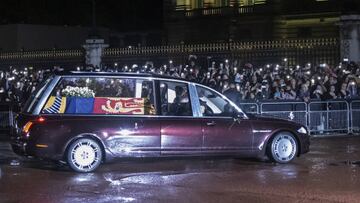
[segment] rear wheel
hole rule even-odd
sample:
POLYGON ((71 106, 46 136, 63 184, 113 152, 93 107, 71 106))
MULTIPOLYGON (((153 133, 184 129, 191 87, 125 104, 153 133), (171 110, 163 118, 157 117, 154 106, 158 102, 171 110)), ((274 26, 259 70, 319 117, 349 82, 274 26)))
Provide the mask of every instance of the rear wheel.
POLYGON ((269 142, 268 154, 272 160, 278 163, 288 163, 292 161, 295 158, 298 151, 298 144, 293 134, 292 134, 288 132, 281 132, 274 136, 270 143, 269 142))
POLYGON ((73 142, 70 146, 67 151, 67 161, 71 169, 72 169, 77 172, 90 172, 95 170, 101 163, 103 156, 101 148, 99 144, 95 141, 91 139, 87 138, 82 138, 73 142))

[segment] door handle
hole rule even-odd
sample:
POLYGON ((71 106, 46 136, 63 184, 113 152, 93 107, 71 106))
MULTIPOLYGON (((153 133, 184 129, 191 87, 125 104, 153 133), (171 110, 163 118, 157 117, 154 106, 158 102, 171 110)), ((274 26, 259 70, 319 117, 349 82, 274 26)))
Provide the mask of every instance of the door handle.
POLYGON ((134 127, 135 130, 139 129, 138 128, 138 124, 139 123, 135 122, 134 127))
POLYGON ((134 125, 134 129, 137 130, 141 128, 143 128, 143 126, 144 126, 142 122, 138 123, 140 122, 135 122, 134 125))
POLYGON ((206 126, 215 126, 216 125, 215 121, 213 121, 205 123, 208 125, 206 126))

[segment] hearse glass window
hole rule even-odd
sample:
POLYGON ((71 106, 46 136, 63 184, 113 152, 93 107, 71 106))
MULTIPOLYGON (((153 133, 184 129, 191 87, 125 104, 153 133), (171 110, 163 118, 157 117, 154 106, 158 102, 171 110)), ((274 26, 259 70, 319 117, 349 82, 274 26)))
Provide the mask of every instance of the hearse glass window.
POLYGON ((188 85, 184 83, 161 81, 160 84, 160 93, 161 109, 161 113, 162 115, 171 116, 192 116, 192 112, 191 105, 189 97, 189 94, 188 85))
POLYGON ((196 87, 199 99, 200 105, 200 110, 203 116, 207 116, 230 117, 235 113, 232 112, 237 112, 237 110, 226 100, 219 94, 214 91, 198 86, 196 87))
POLYGON ((45 114, 101 114, 124 115, 152 115, 156 114, 154 96, 153 81, 150 80, 136 79, 97 77, 64 77, 57 85, 43 108, 42 113, 45 114))
POLYGON ((38 105, 36 105, 44 93, 51 81, 52 81, 53 77, 54 76, 50 76, 36 87, 35 91, 33 91, 31 95, 25 104, 23 108, 23 111, 26 113, 32 113, 35 108, 38 105))

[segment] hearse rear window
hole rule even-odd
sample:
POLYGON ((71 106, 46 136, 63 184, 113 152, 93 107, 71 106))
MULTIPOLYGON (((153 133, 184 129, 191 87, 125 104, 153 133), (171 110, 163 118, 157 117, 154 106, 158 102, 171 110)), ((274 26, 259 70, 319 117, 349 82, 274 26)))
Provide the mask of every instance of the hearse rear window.
POLYGON ((23 108, 23 112, 26 113, 32 113, 34 110, 38 102, 44 93, 48 86, 51 82, 53 78, 53 76, 51 76, 49 77, 37 86, 36 90, 33 92, 25 104, 23 108))
POLYGON ((152 115, 156 113, 155 107, 153 81, 140 79, 116 78, 109 78, 105 77, 101 78, 97 77, 64 77, 57 85, 51 94, 42 110, 42 114, 104 114, 127 115, 152 115))

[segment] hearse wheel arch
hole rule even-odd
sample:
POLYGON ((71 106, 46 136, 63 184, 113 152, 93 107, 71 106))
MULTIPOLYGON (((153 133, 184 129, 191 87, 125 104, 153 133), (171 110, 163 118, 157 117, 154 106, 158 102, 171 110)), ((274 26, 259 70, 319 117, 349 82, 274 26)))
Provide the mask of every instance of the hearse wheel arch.
POLYGON ((281 131, 276 133, 269 139, 269 140, 267 144, 266 153, 266 154, 270 159, 271 161, 282 164, 288 163, 295 159, 299 154, 300 150, 299 140, 298 139, 292 132, 286 131, 281 131))
POLYGON ((97 169, 101 163, 105 160, 105 154, 103 144, 96 138, 90 135, 86 135, 84 136, 78 137, 72 140, 67 146, 64 154, 64 158, 67 163, 71 169, 77 172, 85 173, 87 172, 91 172, 97 169))

